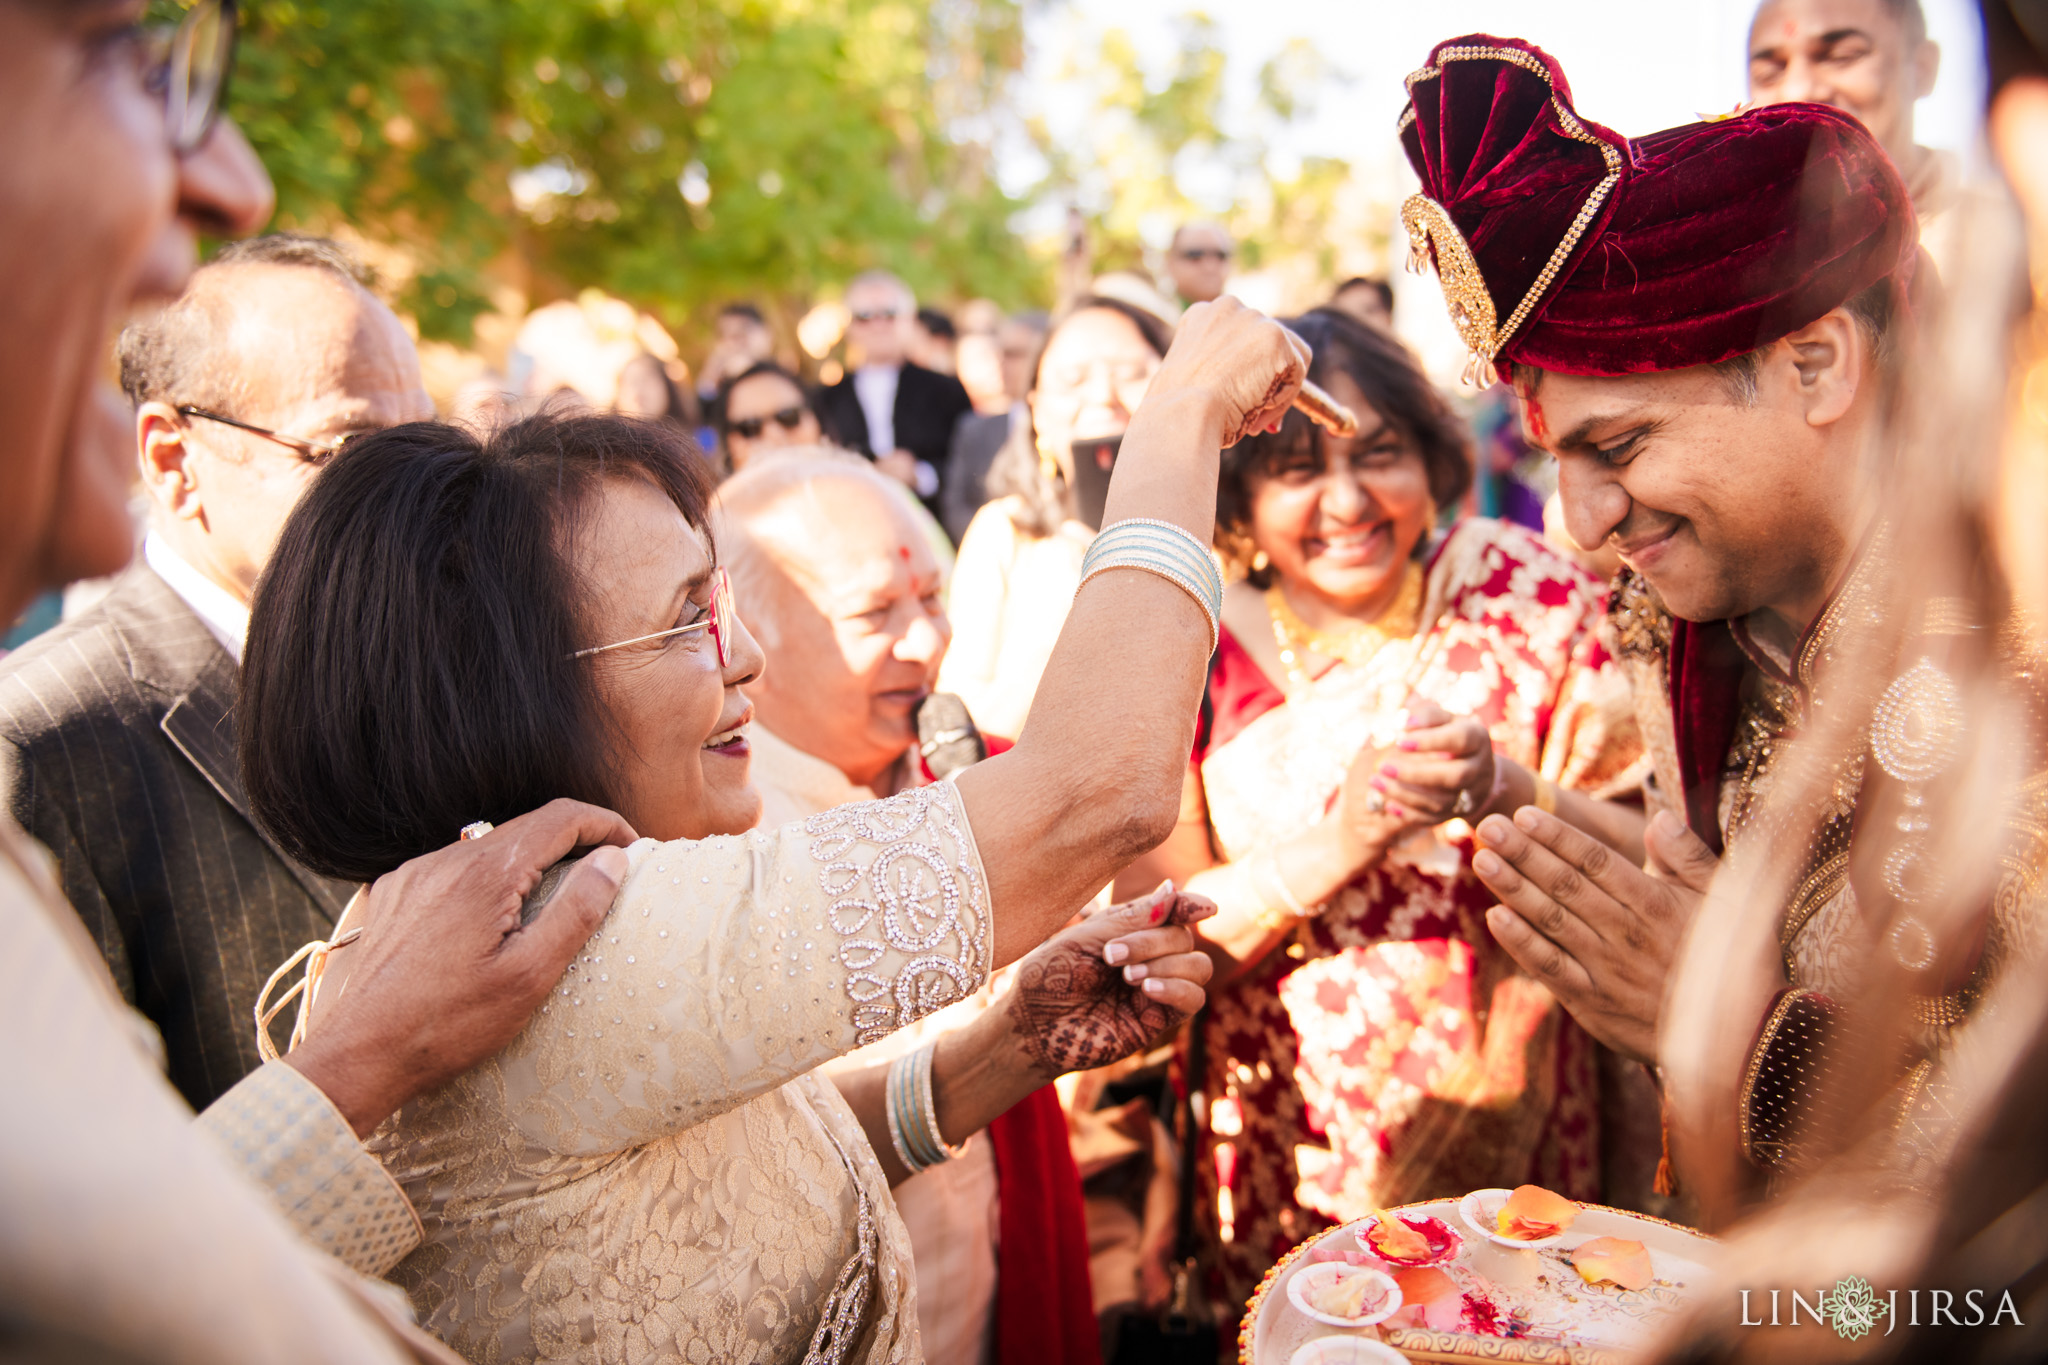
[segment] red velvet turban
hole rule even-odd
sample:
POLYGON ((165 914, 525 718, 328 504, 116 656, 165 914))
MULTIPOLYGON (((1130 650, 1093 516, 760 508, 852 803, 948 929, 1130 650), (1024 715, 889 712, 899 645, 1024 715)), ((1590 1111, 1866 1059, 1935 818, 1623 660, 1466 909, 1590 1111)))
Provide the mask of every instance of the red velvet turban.
POLYGON ((1630 140, 1576 115, 1562 68, 1548 54, 1520 40, 1471 35, 1442 43, 1408 82, 1411 100, 1400 121, 1400 138, 1423 187, 1402 209, 1415 257, 1433 256, 1453 318, 1479 366, 1515 362, 1564 373, 1610 375, 1674 369, 1727 360, 1801 328, 1888 276, 1904 285, 1917 249, 1916 221, 1905 188, 1886 155, 1854 118, 1827 106, 1788 103, 1630 140))

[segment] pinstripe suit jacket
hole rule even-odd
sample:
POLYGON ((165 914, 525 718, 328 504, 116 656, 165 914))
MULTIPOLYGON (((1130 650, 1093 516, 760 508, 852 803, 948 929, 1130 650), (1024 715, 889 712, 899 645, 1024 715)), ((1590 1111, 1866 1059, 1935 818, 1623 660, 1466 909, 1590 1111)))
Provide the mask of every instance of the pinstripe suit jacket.
POLYGON ((168 1077, 197 1111, 259 1066, 252 1022, 253 1003, 269 973, 304 942, 327 936, 355 888, 317 876, 287 860, 252 824, 239 780, 232 717, 238 667, 182 600, 139 558, 101 603, 0 661, 0 784, 14 818, 57 857, 63 892, 94 937, 126 999, 156 1024, 166 1043, 168 1077))

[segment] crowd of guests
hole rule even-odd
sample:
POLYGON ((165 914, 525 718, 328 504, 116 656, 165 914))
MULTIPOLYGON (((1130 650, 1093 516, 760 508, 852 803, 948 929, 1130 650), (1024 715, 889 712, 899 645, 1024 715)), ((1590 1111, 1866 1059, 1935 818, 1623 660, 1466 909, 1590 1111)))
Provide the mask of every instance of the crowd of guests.
MULTIPOLYGON (((1435 268, 1486 396, 1447 395, 1394 335, 1387 281, 1355 277, 1282 327, 1226 297, 1236 244, 1216 223, 1182 224, 1158 282, 1102 276, 1053 315, 934 310, 886 271, 850 280, 837 378, 790 366, 763 311, 734 301, 694 372, 632 340, 630 312, 599 361, 562 360, 535 329, 524 372, 437 417, 411 336, 344 249, 318 236, 264 234, 270 182, 219 107, 235 10, 203 0, 159 43, 111 11, 0 0, 0 86, 28 168, 0 214, 12 365, 0 605, 23 618, 0 670, 0 1013, 15 1039, 0 1147, 0 1332, 20 1359, 1131 1362, 1233 1355, 1238 1317, 1275 1261, 1315 1233, 1392 1205, 1523 1183, 1727 1232, 1753 1289, 1853 1271, 1880 1229, 1886 1273, 2036 1294, 2042 1256, 1981 1236, 2034 1191, 2038 1008, 2043 753, 2031 512, 2048 506, 1990 378, 1968 427, 1952 386, 1915 387, 1946 341, 2005 333, 1947 300, 2010 294, 2013 277, 1943 245, 1973 225, 1953 161, 1914 143, 1912 109, 1939 66, 1916 0, 1764 0, 1749 35, 1752 111, 1627 141, 1576 109, 1556 60, 1519 39, 1452 39, 1412 78, 1401 138, 1422 190, 1403 210, 1417 263, 1435 268), (1550 508, 1485 488, 1537 456, 1555 470, 1550 508), (1289 405, 1308 380, 1358 417, 1340 437, 1289 405), (98 577, 98 600, 59 613, 49 594, 98 577), (100 348, 115 329, 121 395, 102 393, 100 348), (2012 1189, 1981 1178, 1986 1153, 2011 1155, 2012 1189), (199 234, 236 238, 195 266, 199 234)), ((2000 155, 2039 239, 2048 58, 1988 0, 2000 155)), ((1668 1353, 1772 1351, 1704 1299, 1668 1353)), ((1961 1359, 1949 1336, 1900 1349, 1961 1359)))

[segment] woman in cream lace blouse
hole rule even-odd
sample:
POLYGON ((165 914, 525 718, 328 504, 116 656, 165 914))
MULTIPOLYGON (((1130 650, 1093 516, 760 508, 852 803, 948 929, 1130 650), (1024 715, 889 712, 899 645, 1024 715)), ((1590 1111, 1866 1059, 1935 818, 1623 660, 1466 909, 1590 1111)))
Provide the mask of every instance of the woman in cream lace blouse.
MULTIPOLYGON (((1063 1070, 1124 1056, 1199 1006, 1208 969, 1184 925, 1202 906, 1160 895, 1056 931, 1127 861, 1170 829, 1214 617, 1204 592, 1154 572, 1103 573, 1080 593, 1029 732, 1015 749, 948 782, 761 832, 747 765, 745 684, 764 666, 722 586, 692 457, 652 430, 613 418, 537 418, 484 440, 426 423, 367 438, 322 475, 287 526, 254 608, 239 717, 245 777, 259 819, 308 866, 366 882, 473 821, 572 794, 612 805, 640 832, 610 916, 524 1034, 491 1062, 397 1113, 374 1141, 421 1214, 425 1244, 395 1272, 428 1326, 474 1360, 737 1361, 920 1359, 908 1248, 887 1187, 1063 1070), (974 991, 995 967, 1021 958, 1017 985, 1001 1006, 921 1053, 926 1071, 897 1066, 824 1081, 814 1068, 974 991)), ((1127 438, 1109 508, 1172 551, 1183 531, 1205 546, 1219 446, 1277 415, 1302 371, 1296 344, 1258 315, 1226 304, 1209 310, 1154 381, 1160 400, 1127 438)), ((346 989, 346 948, 324 970, 324 999, 346 989)))

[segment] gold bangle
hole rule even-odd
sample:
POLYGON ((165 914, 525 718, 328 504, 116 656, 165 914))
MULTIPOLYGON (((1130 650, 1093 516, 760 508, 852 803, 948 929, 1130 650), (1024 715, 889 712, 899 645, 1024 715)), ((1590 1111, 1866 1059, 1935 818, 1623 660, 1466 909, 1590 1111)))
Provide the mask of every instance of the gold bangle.
POLYGON ((1534 779, 1534 795, 1533 804, 1541 811, 1554 815, 1557 811, 1559 788, 1555 781, 1537 775, 1534 779))

